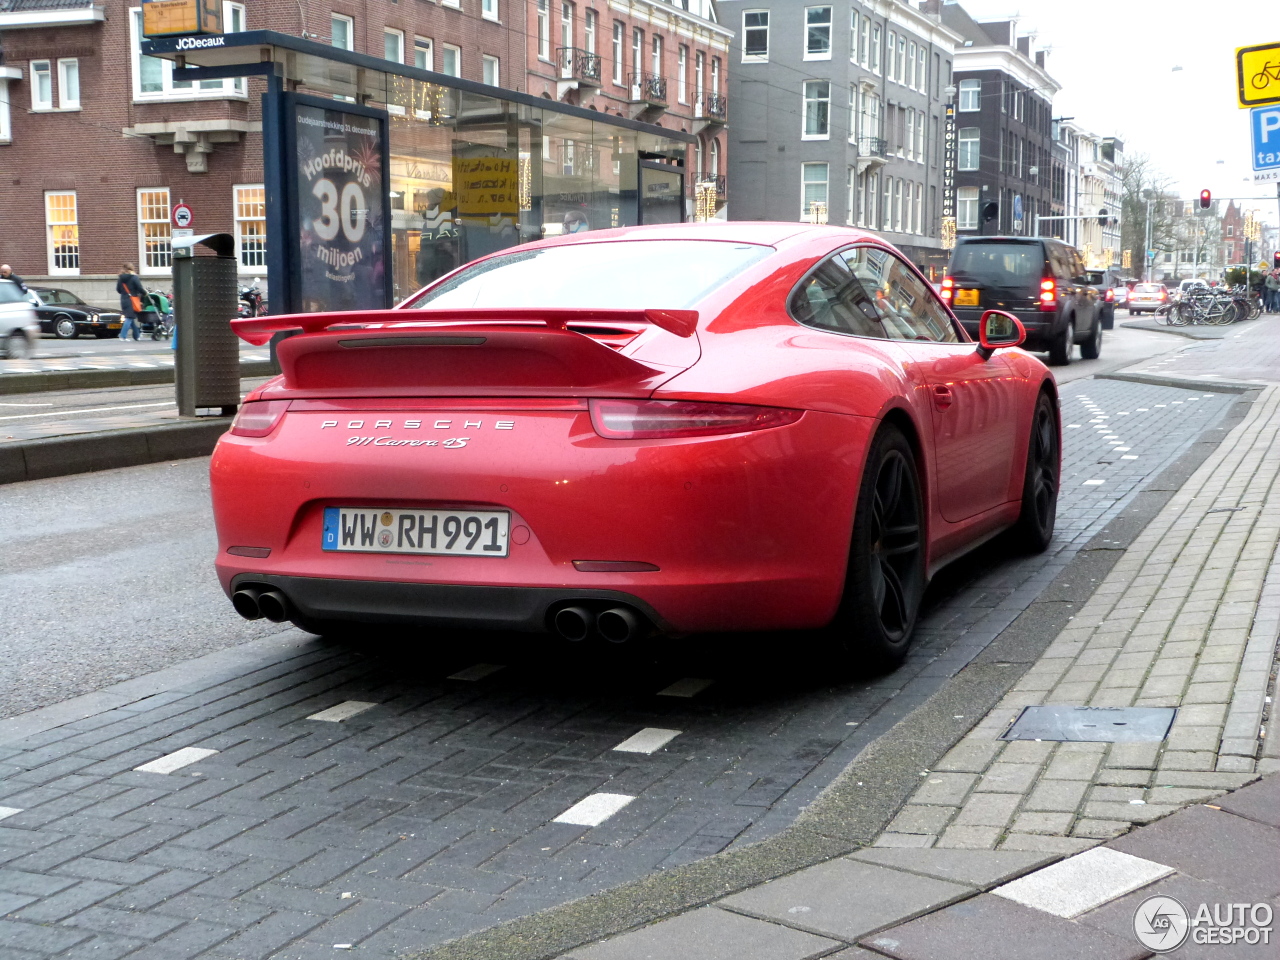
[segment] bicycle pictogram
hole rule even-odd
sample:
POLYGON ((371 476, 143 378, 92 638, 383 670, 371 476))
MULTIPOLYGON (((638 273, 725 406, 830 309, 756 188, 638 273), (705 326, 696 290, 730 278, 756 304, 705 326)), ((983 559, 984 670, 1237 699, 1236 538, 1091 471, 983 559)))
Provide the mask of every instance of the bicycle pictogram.
POLYGON ((1251 83, 1254 89, 1261 90, 1265 89, 1272 81, 1280 81, 1280 63, 1272 64, 1269 60, 1260 70, 1259 72, 1251 77, 1251 83))

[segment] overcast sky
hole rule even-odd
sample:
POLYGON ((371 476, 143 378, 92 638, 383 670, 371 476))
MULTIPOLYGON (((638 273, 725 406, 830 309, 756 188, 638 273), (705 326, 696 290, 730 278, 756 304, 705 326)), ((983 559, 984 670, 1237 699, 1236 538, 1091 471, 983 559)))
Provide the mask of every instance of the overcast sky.
POLYGON ((1127 152, 1148 154, 1188 200, 1207 187, 1217 197, 1268 197, 1266 201, 1246 202, 1241 206, 1257 208, 1272 225, 1279 220, 1274 183, 1253 185, 1247 111, 1237 106, 1234 55, 1235 48, 1280 40, 1280 10, 1274 0, 1214 0, 1210 2, 1127 0, 960 0, 961 5, 977 20, 1018 18, 1018 34, 1036 33, 1031 48, 1052 47, 1045 66, 1062 87, 1054 102, 1054 116, 1070 116, 1095 134, 1120 136, 1127 152))

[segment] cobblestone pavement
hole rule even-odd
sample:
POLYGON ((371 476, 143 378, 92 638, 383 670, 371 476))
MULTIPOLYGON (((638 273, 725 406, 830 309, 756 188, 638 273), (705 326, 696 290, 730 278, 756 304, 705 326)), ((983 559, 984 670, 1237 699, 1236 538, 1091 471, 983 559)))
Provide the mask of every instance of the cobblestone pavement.
POLYGON ((1226 335, 1218 340, 1193 344, 1182 350, 1158 356, 1129 368, 1133 372, 1214 380, 1254 381, 1260 384, 1280 382, 1280 316, 1265 315, 1257 320, 1222 328, 1226 335))
POLYGON ((181 681, 147 698, 87 714, 0 746, 0 898, 0 939, 15 957, 307 957, 355 943, 363 956, 391 956, 778 832, 866 745, 943 685, 1040 594, 1076 551, 1235 400, 1231 396, 1112 381, 1084 381, 1064 387, 1065 463, 1058 541, 1043 557, 1009 557, 995 544, 934 584, 913 657, 891 676, 836 682, 815 678, 814 649, 791 637, 701 638, 643 654, 555 651, 523 639, 493 638, 486 643, 438 641, 448 652, 303 644, 287 655, 183 674, 181 681))

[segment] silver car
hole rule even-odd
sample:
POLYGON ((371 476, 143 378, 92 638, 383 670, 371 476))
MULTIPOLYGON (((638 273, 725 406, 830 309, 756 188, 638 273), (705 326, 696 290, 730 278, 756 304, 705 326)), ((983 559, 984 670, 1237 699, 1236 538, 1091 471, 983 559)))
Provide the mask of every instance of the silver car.
POLYGON ((39 326, 36 314, 26 294, 11 280, 0 280, 0 355, 7 359, 25 358, 31 355, 39 332, 39 326))

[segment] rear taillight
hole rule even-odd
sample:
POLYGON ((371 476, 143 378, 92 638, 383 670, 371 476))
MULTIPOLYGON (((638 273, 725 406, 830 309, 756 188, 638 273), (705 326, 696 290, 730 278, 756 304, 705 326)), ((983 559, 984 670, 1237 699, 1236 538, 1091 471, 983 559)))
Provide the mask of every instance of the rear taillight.
POLYGON ((590 411, 593 427, 599 436, 611 439, 666 439, 709 436, 754 431, 787 425, 801 419, 802 410, 709 402, 599 399, 590 401, 590 411))
POLYGON ((1112 289, 1108 289, 1105 294, 1105 302, 1113 302, 1115 298, 1115 291, 1112 289))
POLYGON ((952 300, 954 288, 954 278, 950 276, 945 276, 941 282, 940 295, 944 301, 950 302, 952 300))
POLYGON ((1057 309, 1057 304, 1056 281, 1052 278, 1046 278, 1041 281, 1039 297, 1039 308, 1044 311, 1052 311, 1057 309))
POLYGON ((232 435, 247 437, 265 437, 273 431, 289 407, 290 400, 273 400, 271 401, 253 401, 242 404, 229 430, 232 435))
POLYGON ((1166 299, 1167 294, 1166 290, 1162 289, 1157 292, 1158 299, 1162 300, 1166 299))

